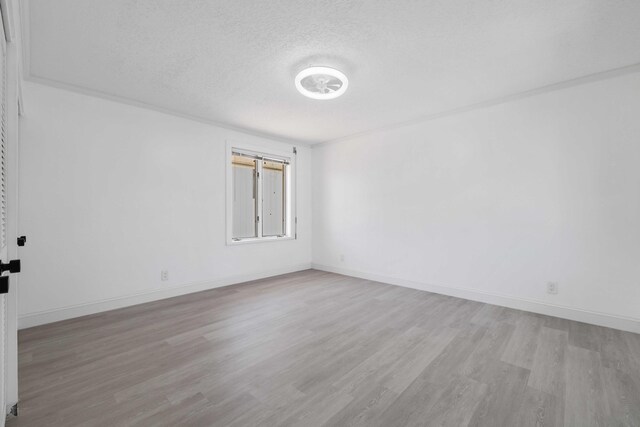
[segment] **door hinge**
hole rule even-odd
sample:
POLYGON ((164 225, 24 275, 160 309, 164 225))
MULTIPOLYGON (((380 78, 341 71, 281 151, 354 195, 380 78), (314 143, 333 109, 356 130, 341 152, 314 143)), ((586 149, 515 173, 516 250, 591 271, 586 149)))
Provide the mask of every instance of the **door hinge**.
POLYGON ((295 147, 293 147, 293 154, 296 154, 297 156, 297 148, 295 147))
POLYGON ((6 264, 0 261, 0 273, 1 275, 4 271, 8 271, 11 273, 19 273, 21 270, 21 263, 19 259, 17 260, 12 260, 7 263, 6 264))

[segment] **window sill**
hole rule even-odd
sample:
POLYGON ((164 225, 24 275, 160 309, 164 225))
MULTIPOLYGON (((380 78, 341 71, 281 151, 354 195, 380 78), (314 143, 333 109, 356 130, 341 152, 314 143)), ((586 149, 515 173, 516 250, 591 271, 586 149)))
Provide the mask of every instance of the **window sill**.
POLYGON ((230 246, 259 243, 276 242, 284 241, 295 240, 296 238, 292 236, 288 236, 280 237, 275 236, 273 237, 251 238, 247 238, 240 240, 227 240, 227 245, 230 246))

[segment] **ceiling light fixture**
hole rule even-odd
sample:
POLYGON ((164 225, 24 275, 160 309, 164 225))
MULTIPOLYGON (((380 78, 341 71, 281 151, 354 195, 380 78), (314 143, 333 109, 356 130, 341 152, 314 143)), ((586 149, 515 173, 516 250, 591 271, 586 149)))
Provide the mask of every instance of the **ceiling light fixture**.
POLYGON ((298 91, 305 96, 314 99, 325 100, 337 98, 345 92, 348 86, 348 79, 343 73, 335 69, 328 67, 313 66, 303 70, 295 77, 295 84, 298 91))

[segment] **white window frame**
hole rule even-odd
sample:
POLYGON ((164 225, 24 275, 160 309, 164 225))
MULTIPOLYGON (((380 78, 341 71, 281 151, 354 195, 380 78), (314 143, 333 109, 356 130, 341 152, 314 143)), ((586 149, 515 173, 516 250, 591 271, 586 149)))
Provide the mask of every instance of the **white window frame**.
MULTIPOLYGON (((226 245, 236 245, 293 240, 297 239, 296 194, 296 148, 292 146, 288 150, 280 148, 261 147, 236 141, 228 140, 226 146, 226 245), (286 181, 287 182, 285 199, 286 233, 282 236, 262 236, 262 197, 263 185, 260 176, 258 188, 257 214, 260 218, 257 229, 257 237, 233 239, 233 171, 232 160, 234 152, 257 156, 284 160, 288 162, 286 181)), ((259 164, 258 171, 262 170, 259 164)))

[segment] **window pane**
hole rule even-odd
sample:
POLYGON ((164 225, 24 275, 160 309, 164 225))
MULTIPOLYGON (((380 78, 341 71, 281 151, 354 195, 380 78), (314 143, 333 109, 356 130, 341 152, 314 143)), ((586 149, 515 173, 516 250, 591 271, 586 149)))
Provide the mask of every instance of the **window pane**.
POLYGON ((232 158, 233 174, 232 180, 233 184, 233 233, 232 237, 235 239, 257 237, 256 215, 257 203, 257 187, 256 183, 257 159, 233 154, 232 158))
POLYGON ((263 236, 278 236, 285 235, 286 231, 285 217, 286 175, 286 165, 280 162, 268 161, 263 161, 262 168, 262 173, 263 197, 262 201, 263 219, 263 236))

